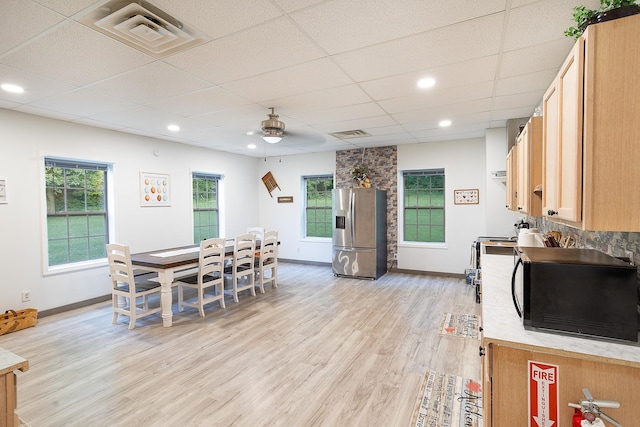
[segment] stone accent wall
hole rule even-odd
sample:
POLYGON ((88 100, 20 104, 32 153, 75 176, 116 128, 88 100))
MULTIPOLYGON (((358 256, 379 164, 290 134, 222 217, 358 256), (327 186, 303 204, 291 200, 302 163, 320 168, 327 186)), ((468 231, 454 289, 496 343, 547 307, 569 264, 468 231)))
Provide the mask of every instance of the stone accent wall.
POLYGON ((398 212, 397 169, 397 146, 387 146, 362 149, 336 151, 336 174, 334 188, 358 188, 357 182, 351 177, 351 170, 355 167, 362 164, 366 165, 370 172, 371 188, 387 191, 387 269, 392 266, 393 254, 397 252, 398 212))

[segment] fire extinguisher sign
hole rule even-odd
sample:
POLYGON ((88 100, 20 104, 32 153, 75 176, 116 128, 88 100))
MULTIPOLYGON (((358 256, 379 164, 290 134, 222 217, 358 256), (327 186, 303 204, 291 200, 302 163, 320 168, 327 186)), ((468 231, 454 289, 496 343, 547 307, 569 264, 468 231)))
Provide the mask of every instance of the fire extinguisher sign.
POLYGON ((559 421, 559 407, 558 366, 528 360, 528 427, 558 427, 559 421))

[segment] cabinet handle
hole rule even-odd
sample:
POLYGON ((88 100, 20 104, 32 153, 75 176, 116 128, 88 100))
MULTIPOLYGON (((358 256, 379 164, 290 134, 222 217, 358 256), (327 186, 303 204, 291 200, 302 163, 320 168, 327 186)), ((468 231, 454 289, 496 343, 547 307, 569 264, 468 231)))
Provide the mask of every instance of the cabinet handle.
POLYGON ((559 212, 549 209, 547 213, 549 217, 550 216, 557 215, 558 213, 559 212))
POLYGON ((523 208, 520 206, 517 207, 518 210, 522 210, 523 208))
POLYGON ((485 350, 483 346, 479 346, 479 356, 481 357, 485 355, 485 350))

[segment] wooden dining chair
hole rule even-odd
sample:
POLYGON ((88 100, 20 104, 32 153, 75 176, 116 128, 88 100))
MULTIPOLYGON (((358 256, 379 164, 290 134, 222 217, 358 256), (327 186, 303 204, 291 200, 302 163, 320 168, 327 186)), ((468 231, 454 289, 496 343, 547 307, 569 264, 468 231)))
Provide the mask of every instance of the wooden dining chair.
POLYGON ((224 272, 225 277, 231 279, 233 296, 235 303, 239 302, 238 293, 245 290, 250 290, 253 297, 256 295, 254 285, 255 281, 254 274, 254 265, 255 253, 256 235, 249 233, 237 235, 234 241, 234 246, 233 257, 231 265, 226 266, 224 272))
POLYGON ((158 300, 158 307, 149 308, 149 296, 156 293, 161 294, 161 284, 151 279, 158 276, 154 273, 136 276, 131 262, 129 246, 116 243, 106 244, 109 268, 112 284, 113 324, 117 323, 118 315, 129 316, 129 329, 134 329, 137 319, 161 312, 162 309, 158 300), (142 300, 138 304, 138 299, 142 300))
POLYGON ((273 230, 264 233, 264 237, 261 243, 261 247, 256 251, 259 255, 256 260, 254 269, 257 283, 254 285, 260 288, 261 293, 265 293, 264 286, 265 284, 270 282, 273 288, 277 288, 277 264, 278 236, 278 231, 273 230))
POLYGON ((198 309, 200 317, 205 317, 204 310, 204 306, 215 301, 219 301, 221 309, 225 309, 223 282, 224 278, 223 274, 225 253, 225 239, 221 238, 211 238, 200 241, 200 245, 199 262, 197 274, 179 278, 175 283, 178 287, 178 308, 180 312, 184 311, 185 306, 198 309), (195 298, 184 299, 184 288, 195 289, 197 294, 195 298))
POLYGON ((255 234, 256 236, 256 241, 260 241, 263 239, 265 232, 265 228, 263 227, 248 227, 247 229, 247 233, 255 234))

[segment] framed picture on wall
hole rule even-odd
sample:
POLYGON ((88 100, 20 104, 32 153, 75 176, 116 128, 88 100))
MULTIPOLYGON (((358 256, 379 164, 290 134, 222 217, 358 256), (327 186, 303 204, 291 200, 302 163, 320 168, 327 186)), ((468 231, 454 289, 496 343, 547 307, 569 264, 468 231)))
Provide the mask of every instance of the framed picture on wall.
POLYGON ((4 179, 0 179, 0 204, 4 204, 8 203, 6 189, 6 180, 4 179))
POLYGON ((167 174, 140 172, 140 206, 171 206, 170 180, 170 176, 167 174))
POLYGON ((460 189, 458 190, 454 190, 454 204, 479 204, 479 189, 460 189))

